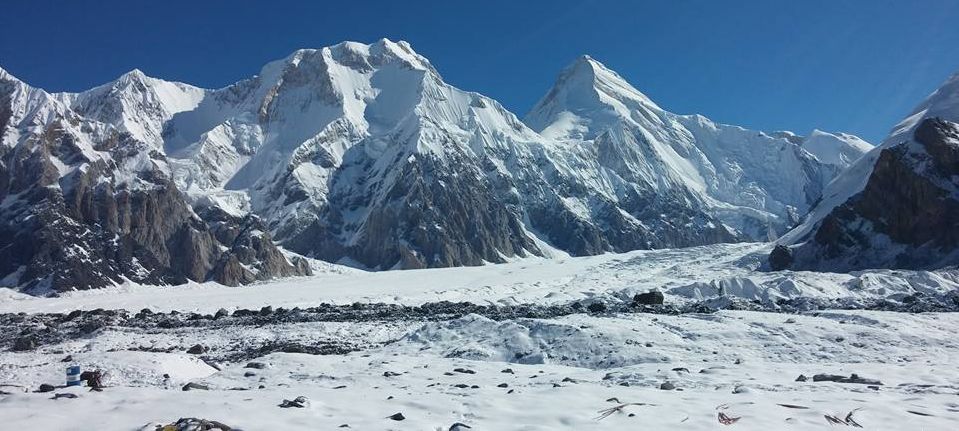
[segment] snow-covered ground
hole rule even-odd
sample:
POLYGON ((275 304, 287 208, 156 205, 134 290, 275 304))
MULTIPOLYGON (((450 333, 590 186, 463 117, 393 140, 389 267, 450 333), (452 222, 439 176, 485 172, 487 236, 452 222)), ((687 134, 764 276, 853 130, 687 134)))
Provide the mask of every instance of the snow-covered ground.
POLYGON ((803 272, 756 272, 771 248, 763 242, 737 244, 721 244, 681 249, 635 251, 629 253, 558 259, 531 258, 500 265, 399 271, 364 272, 344 267, 327 265, 320 275, 237 287, 228 287, 213 283, 192 284, 170 287, 129 285, 68 293, 56 298, 35 297, 0 288, 0 313, 68 312, 75 309, 114 309, 166 311, 172 310, 214 313, 219 309, 256 308, 267 305, 286 308, 315 306, 322 302, 341 304, 357 302, 377 302, 413 305, 439 301, 465 301, 481 304, 561 303, 598 297, 614 300, 630 300, 635 294, 654 289, 662 290, 673 301, 691 300, 716 296, 720 289, 727 295, 746 299, 773 302, 777 299, 802 297, 854 301, 872 298, 899 298, 917 292, 926 294, 949 292, 959 287, 959 271, 927 272, 923 271, 875 270, 848 274, 803 272))
MULTIPOLYGON (((568 315, 546 319, 492 320, 475 314, 447 320, 326 321, 168 328, 107 326, 84 336, 20 352, 0 351, 0 398, 0 428, 51 430, 153 430, 155 425, 190 416, 217 420, 245 430, 307 429, 416 430, 446 430, 457 421, 478 430, 629 429, 725 429, 718 417, 740 418, 730 429, 829 429, 831 416, 839 420, 838 427, 932 430, 959 428, 959 339, 959 314, 820 310, 795 314, 741 311, 671 315, 637 313, 568 315), (79 398, 51 400, 52 393, 32 393, 41 383, 62 384, 66 364, 107 371, 104 392, 88 392, 85 388, 57 389, 55 393, 76 393, 79 398), (305 346, 348 343, 353 351, 342 354, 271 353, 262 357, 225 360, 234 351, 282 341, 305 346), (877 379, 883 384, 812 382, 813 375, 823 373, 877 379), (311 400, 307 408, 281 408, 277 405, 301 395, 311 400), (207 353, 195 355, 185 351, 196 343, 206 346, 207 353), (209 390, 180 390, 189 381, 205 385, 209 390), (250 360, 265 364, 265 368, 244 368, 250 360), (629 403, 624 407, 605 417, 602 411, 629 403), (402 422, 386 418, 402 412, 402 422), (801 373, 810 381, 795 381, 801 373)), ((769 247, 763 244, 737 244, 551 260, 531 259, 484 267, 369 273, 335 267, 318 276, 236 288, 205 284, 171 287, 128 286, 36 299, 6 291, 0 301, 0 313, 67 312, 94 308, 212 313, 221 308, 308 307, 326 303, 381 302, 415 305, 445 300, 504 305, 626 300, 653 287, 666 291, 666 302, 690 301, 722 294, 773 303, 777 298, 813 297, 854 304, 863 299, 886 298, 896 301, 919 292, 927 295, 955 290, 958 277, 954 272, 873 271, 853 274, 763 273, 754 270, 769 247)))

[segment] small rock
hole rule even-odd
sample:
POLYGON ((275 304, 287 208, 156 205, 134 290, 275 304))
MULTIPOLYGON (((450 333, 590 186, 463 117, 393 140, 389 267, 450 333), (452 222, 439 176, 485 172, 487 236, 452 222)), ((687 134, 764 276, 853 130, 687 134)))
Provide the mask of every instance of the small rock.
POLYGON ((68 362, 72 362, 73 360, 73 359, 72 355, 68 355, 62 359, 61 362, 65 362, 64 363, 68 362))
POLYGON ((389 371, 385 371, 383 374, 384 377, 394 377, 399 376, 402 374, 395 372, 389 371))
POLYGON ((183 391, 198 390, 209 390, 209 387, 205 385, 193 382, 190 382, 185 385, 182 388, 183 391))
POLYGON ((676 367, 678 368, 673 368, 672 371, 679 373, 681 372, 690 373, 690 371, 688 368, 682 367, 676 367))
POLYGON ((469 369, 461 368, 456 368, 452 371, 459 373, 468 374, 475 374, 475 371, 469 369))
POLYGON ((248 371, 244 373, 244 377, 254 377, 257 375, 256 373, 251 371, 248 371))
POLYGON ((47 384, 41 384, 37 392, 43 393, 50 392, 54 391, 56 389, 53 385, 47 384))
POLYGON ((497 386, 497 387, 502 388, 508 388, 508 384, 506 383, 502 383, 498 385, 497 386))
POLYGON ((194 355, 206 353, 209 349, 207 347, 200 344, 196 344, 188 349, 186 353, 191 354, 196 354, 194 355))
POLYGON ((49 399, 55 400, 63 398, 66 399, 74 399, 78 398, 78 395, 71 393, 57 393, 52 397, 49 399))
POLYGON ((244 368, 261 369, 263 369, 267 368, 267 364, 260 362, 250 362, 246 364, 244 368))
POLYGON ((645 345, 645 347, 650 348, 648 347, 653 347, 653 343, 649 342, 646 342, 645 345))
POLYGON ((562 382, 571 383, 578 383, 578 381, 574 379, 569 377, 564 377, 566 378, 562 379, 562 382))
POLYGON ((666 381, 660 385, 660 389, 663 390, 675 390, 676 386, 672 383, 668 381, 666 381))
POLYGON ((808 381, 808 379, 805 375, 801 374, 794 380, 797 382, 804 382, 808 381))
POLYGON ((735 394, 749 393, 752 392, 751 389, 745 386, 737 386, 733 389, 732 393, 735 394))
POLYGON ((458 422, 451 425, 448 431, 462 431, 466 429, 472 429, 471 427, 465 424, 458 422))
POLYGON ((506 368, 501 371, 501 373, 514 374, 514 371, 510 368, 506 368))
POLYGON ((405 416, 401 413, 400 414, 399 412, 392 415, 388 416, 388 420, 389 419, 396 421, 400 421, 405 420, 405 416))
POLYGON ((308 407, 310 403, 308 398, 304 396, 299 396, 292 400, 286 400, 285 398, 279 406, 279 407, 284 408, 304 408, 308 407))

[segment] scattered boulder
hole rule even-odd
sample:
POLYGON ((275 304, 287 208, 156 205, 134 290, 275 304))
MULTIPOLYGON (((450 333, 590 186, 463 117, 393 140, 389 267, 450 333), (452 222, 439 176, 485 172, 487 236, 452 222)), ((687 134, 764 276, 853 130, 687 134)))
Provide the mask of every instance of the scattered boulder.
POLYGON ((264 369, 268 367, 266 364, 261 362, 248 362, 245 366, 244 368, 260 369, 264 369))
POLYGON ((280 405, 279 403, 279 407, 284 408, 304 408, 308 407, 310 403, 308 398, 304 396, 297 396, 294 400, 290 400, 284 399, 280 405))
POLYGON ((233 431, 234 428, 217 421, 194 418, 181 418, 175 422, 165 425, 157 425, 156 430, 161 431, 175 430, 176 431, 233 431))
POLYGON ((675 390, 676 386, 672 383, 668 381, 661 383, 660 388, 662 390, 675 390))
POLYGON ((475 371, 469 369, 461 368, 455 368, 453 371, 457 373, 470 374, 475 374, 475 371))
POLYGON ((779 271, 788 269, 793 264, 793 257, 792 250, 788 247, 781 244, 777 244, 768 257, 768 261, 770 268, 774 271, 779 271))
POLYGON ((198 383, 192 382, 190 382, 185 385, 182 388, 183 391, 198 390, 210 390, 209 386, 198 383))
POLYGON ((848 377, 840 375, 824 374, 817 374, 813 376, 813 382, 820 382, 825 381, 841 383, 876 385, 874 386, 883 385, 881 381, 874 379, 868 379, 860 377, 858 374, 853 373, 848 377))
POLYGON ((510 368, 506 368, 501 371, 501 373, 512 374, 514 374, 514 371, 510 368))
POLYGON ((388 378, 390 377, 394 377, 402 375, 399 373, 391 371, 385 371, 383 374, 383 376, 388 378))
POLYGON ((497 387, 502 388, 508 388, 509 385, 506 383, 501 383, 497 385, 497 387))
POLYGON ((636 294, 633 299, 634 305, 663 305, 665 297, 663 293, 657 290, 652 290, 645 293, 636 294))
POLYGON ((38 389, 37 392, 42 393, 51 392, 55 390, 56 389, 53 385, 47 384, 41 384, 38 389))
POLYGON ((600 302, 595 302, 593 303, 592 303, 587 306, 587 310, 591 313, 602 313, 606 311, 607 311, 607 307, 604 303, 600 302))
POLYGON ((206 353, 209 349, 205 346, 200 344, 196 344, 188 349, 187 352, 189 354, 194 354, 196 355, 206 353))
POLYGON ((35 338, 31 336, 23 336, 17 338, 14 342, 12 349, 14 351, 27 351, 34 350, 37 346, 37 342, 35 338))
POLYGON ((405 420, 405 416, 401 413, 400 414, 399 412, 392 415, 388 416, 388 420, 389 419, 396 421, 400 421, 405 420))
POLYGON ((55 400, 62 399, 60 398, 67 399, 74 399, 78 398, 78 395, 71 393, 57 393, 52 397, 50 399, 55 400))
POLYGON ((794 380, 797 382, 804 382, 808 381, 808 379, 805 375, 801 374, 794 380))
POLYGON ((448 431, 462 431, 468 429, 472 429, 471 427, 465 424, 458 422, 451 425, 448 431))

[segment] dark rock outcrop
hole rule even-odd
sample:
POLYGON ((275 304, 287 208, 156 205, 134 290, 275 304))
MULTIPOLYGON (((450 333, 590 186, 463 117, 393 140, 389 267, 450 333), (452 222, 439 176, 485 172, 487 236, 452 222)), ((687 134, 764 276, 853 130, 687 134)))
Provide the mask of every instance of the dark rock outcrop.
POLYGON ((649 292, 644 293, 636 294, 633 299, 633 305, 663 305, 665 297, 663 293, 659 291, 654 290, 649 292))
POLYGON ((870 268, 898 268, 933 269, 959 264, 959 124, 936 118, 927 118, 916 126, 911 140, 883 148, 862 191, 833 209, 819 224, 809 240, 793 248, 795 262, 791 267, 801 269, 852 270, 870 268))
POLYGON ((793 260, 792 251, 786 246, 781 244, 777 244, 768 257, 768 264, 773 271, 778 271, 788 269, 792 264, 793 260))

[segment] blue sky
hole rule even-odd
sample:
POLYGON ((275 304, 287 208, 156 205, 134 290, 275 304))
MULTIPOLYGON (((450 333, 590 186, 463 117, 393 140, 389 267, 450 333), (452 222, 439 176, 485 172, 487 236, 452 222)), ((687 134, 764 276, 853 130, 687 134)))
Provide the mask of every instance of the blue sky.
POLYGON ((959 67, 959 2, 947 0, 812 0, 541 1, 241 1, 59 1, 4 1, 4 25, 0 26, 0 66, 29 83, 54 91, 85 89, 110 80, 131 68, 139 68, 149 75, 209 87, 220 87, 252 75, 267 61, 284 57, 296 48, 328 46, 343 40, 372 41, 384 37, 409 41, 419 53, 429 58, 450 84, 497 98, 521 117, 549 88, 559 71, 579 55, 588 53, 619 73, 665 108, 678 113, 701 113, 717 121, 765 130, 789 129, 803 134, 814 128, 855 133, 877 142, 893 125, 959 67))

